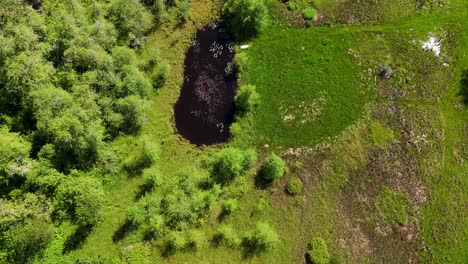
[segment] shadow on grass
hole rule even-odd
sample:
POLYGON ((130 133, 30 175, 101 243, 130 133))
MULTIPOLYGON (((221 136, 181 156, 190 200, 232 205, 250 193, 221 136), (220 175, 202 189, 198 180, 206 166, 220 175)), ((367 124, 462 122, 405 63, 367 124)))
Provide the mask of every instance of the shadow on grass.
POLYGON ((71 251, 76 250, 81 248, 84 242, 93 229, 93 226, 79 226, 75 231, 75 232, 68 237, 64 243, 63 254, 65 254, 71 251))
POLYGON ((265 250, 257 247, 249 242, 248 240, 244 239, 243 239, 240 245, 241 246, 242 258, 244 259, 248 259, 261 254, 261 253, 267 251, 265 250))
POLYGON ((125 238, 126 235, 132 231, 136 229, 136 228, 131 222, 127 221, 122 225, 121 225, 119 229, 115 232, 112 238, 113 242, 115 243, 120 241, 125 238))
POLYGON ((138 190, 135 196, 134 200, 136 201, 140 199, 144 196, 154 188, 154 186, 146 183, 145 183, 141 185, 140 185, 138 190))
POLYGON ((259 171, 255 176, 255 187, 258 189, 265 189, 271 186, 273 181, 264 179, 264 178, 261 171, 259 171))

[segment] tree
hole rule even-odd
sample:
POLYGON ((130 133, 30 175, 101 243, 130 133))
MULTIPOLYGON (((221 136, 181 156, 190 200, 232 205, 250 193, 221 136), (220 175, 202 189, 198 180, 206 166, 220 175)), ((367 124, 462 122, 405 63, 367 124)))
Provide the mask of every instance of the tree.
POLYGON ((316 237, 311 240, 310 244, 309 257, 312 263, 315 264, 326 264, 330 263, 330 255, 328 251, 327 246, 325 242, 322 238, 318 237, 316 237))
POLYGON ((273 152, 266 160, 261 169, 261 174, 264 179, 272 181, 279 178, 283 177, 283 176, 287 170, 287 167, 284 161, 279 157, 275 154, 273 152))
POLYGON ((223 5, 222 13, 235 37, 240 41, 248 39, 257 35, 263 32, 269 24, 269 20, 270 20, 267 7, 264 0, 229 0, 223 5))
POLYGON ((27 263, 27 261, 45 247, 51 241, 53 234, 53 227, 51 224, 39 219, 31 219, 24 222, 11 228, 3 233, 3 237, 0 241, 0 249, 4 249, 7 253, 8 257, 10 263, 27 263))
POLYGON ((266 223, 258 223, 254 229, 245 233, 243 240, 244 245, 249 251, 256 252, 266 251, 274 248, 279 242, 279 237, 273 229, 266 223))
POLYGON ((214 166, 214 173, 215 179, 219 182, 227 182, 247 171, 253 164, 256 160, 256 154, 253 150, 245 151, 235 148, 229 147, 222 150, 217 156, 214 166))
POLYGON ((58 187, 56 193, 56 202, 57 208, 64 210, 70 214, 75 223, 81 226, 94 226, 100 218, 102 213, 104 192, 101 183, 94 178, 81 175, 77 171, 73 171, 71 176, 67 177, 58 187))
POLYGON ((96 94, 84 85, 72 87, 72 95, 61 89, 50 86, 43 87, 32 92, 31 95, 33 106, 32 106, 37 123, 38 133, 48 140, 54 147, 55 155, 53 162, 58 169, 65 170, 72 168, 82 168, 94 163, 97 159, 102 144, 103 134, 103 128, 101 124, 100 114, 100 110, 95 101, 96 94))
MULTIPOLYGON (((28 158, 31 148, 31 144, 18 134, 16 133, 9 132, 6 127, 0 127, 0 186, 3 184, 8 184, 17 180, 17 177, 24 178, 31 168, 31 164, 28 158)), ((0 192, 1 194, 5 189, 0 192)))
POLYGON ((238 109, 245 113, 253 111, 260 103, 260 97, 256 90, 256 87, 253 85, 244 85, 242 86, 241 86, 239 91, 235 98, 235 102, 238 109))
POLYGON ((116 26, 120 32, 122 38, 126 40, 133 35, 134 37, 139 38, 143 36, 152 26, 153 17, 150 13, 146 11, 144 7, 139 0, 112 0, 110 6, 110 20, 113 21, 116 26))

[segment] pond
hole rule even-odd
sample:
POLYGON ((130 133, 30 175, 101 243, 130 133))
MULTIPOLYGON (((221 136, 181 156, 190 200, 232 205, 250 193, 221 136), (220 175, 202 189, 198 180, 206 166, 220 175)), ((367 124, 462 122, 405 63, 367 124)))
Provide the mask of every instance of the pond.
POLYGON ((191 41, 191 46, 186 53, 184 75, 184 82, 181 90, 181 94, 175 106, 175 123, 178 132, 193 144, 200 145, 210 145, 227 141, 230 136, 229 126, 233 122, 235 109, 233 102, 237 87, 236 69, 233 61, 234 57, 234 48, 233 37, 227 30, 224 24, 211 23, 198 31, 191 41))

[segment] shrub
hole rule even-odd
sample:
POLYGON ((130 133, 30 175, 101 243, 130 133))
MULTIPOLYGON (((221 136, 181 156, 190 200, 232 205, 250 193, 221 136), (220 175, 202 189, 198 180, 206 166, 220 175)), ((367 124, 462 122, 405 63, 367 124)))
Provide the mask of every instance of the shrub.
POLYGON ((133 206, 135 207, 130 207, 127 209, 126 216, 126 220, 132 224, 133 225, 138 226, 142 224, 146 221, 146 217, 147 217, 145 210, 137 206, 133 206))
POLYGON ((243 239, 243 243, 249 250, 254 251, 266 251, 275 248, 276 244, 279 242, 279 238, 275 231, 266 223, 258 223, 255 229, 250 231, 245 234, 243 239))
POLYGON ((174 251, 184 249, 187 245, 187 241, 185 237, 179 232, 172 232, 168 237, 165 244, 166 248, 166 250, 170 251, 174 251))
POLYGON ((151 75, 152 82, 154 88, 158 88, 162 87, 165 83, 166 80, 169 76, 171 72, 171 66, 165 61, 161 61, 158 65, 154 70, 151 75))
POLYGON ((256 160, 256 155, 254 151, 250 150, 246 152, 236 148, 229 147, 224 149, 219 153, 216 161, 214 167, 214 171, 217 182, 227 182, 240 175, 249 169, 256 160))
MULTIPOLYGON (((14 226, 6 231, 3 232, 0 249, 5 249, 7 254, 11 261, 3 263, 29 263, 29 259, 49 244, 53 237, 54 232, 53 225, 38 219, 33 219, 14 226)), ((3 251, 0 251, 0 260, 2 260, 2 255, 3 251)))
POLYGON ((287 6, 290 11, 294 11, 297 10, 297 7, 295 3, 291 1, 290 0, 287 4, 287 6))
POLYGON ((258 34, 263 32, 269 23, 269 18, 268 9, 264 0, 227 0, 223 7, 222 13, 230 28, 238 40, 245 40, 255 36, 258 34))
POLYGON ((162 182, 162 177, 154 167, 150 168, 146 168, 148 169, 143 170, 143 174, 144 184, 148 189, 152 189, 155 187, 159 186, 162 182))
POLYGON ((301 179, 297 177, 295 177, 291 179, 290 180, 286 186, 286 190, 289 194, 294 195, 300 193, 303 187, 303 183, 301 179))
POLYGON ((326 264, 330 263, 330 255, 328 251, 327 246, 325 242, 322 238, 318 237, 316 237, 311 240, 310 245, 309 255, 310 261, 314 264, 326 264))
POLYGON ((226 246, 232 248, 239 246, 240 242, 240 240, 238 236, 236 231, 234 230, 229 226, 222 226, 218 228, 213 240, 214 240, 215 243, 226 246))
POLYGON ((239 206, 238 201, 234 199, 228 199, 228 200, 224 202, 223 209, 224 212, 227 213, 231 213, 237 210, 239 206))
POLYGON ((247 71, 249 62, 249 58, 245 52, 239 52, 241 53, 236 53, 235 58, 235 62, 239 72, 241 75, 247 71))
POLYGON ((316 10, 313 8, 307 8, 303 10, 303 15, 304 19, 310 20, 315 18, 316 14, 316 10))
POLYGON ((256 90, 256 87, 253 85, 244 85, 242 86, 241 86, 239 91, 235 98, 235 102, 238 109, 243 112, 250 112, 252 111, 259 105, 260 101, 260 97, 256 90))
POLYGON ((266 160, 260 172, 263 178, 267 180, 273 181, 273 180, 281 178, 285 173, 287 169, 287 167, 284 161, 279 157, 275 154, 271 154, 266 160))
POLYGON ((189 233, 189 237, 187 243, 187 247, 188 247, 194 250, 198 250, 205 246, 205 234, 198 230, 194 230, 189 233))

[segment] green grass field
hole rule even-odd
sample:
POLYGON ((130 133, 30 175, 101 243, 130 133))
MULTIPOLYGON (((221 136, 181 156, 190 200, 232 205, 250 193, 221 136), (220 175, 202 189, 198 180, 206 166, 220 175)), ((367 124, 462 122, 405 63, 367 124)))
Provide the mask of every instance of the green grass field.
POLYGON ((248 69, 245 79, 247 83, 256 85, 263 101, 254 116, 253 132, 260 143, 276 146, 303 146, 312 145, 323 139, 336 136, 345 128, 357 120, 363 111, 364 104, 371 99, 372 95, 370 84, 362 80, 360 76, 364 70, 347 50, 351 47, 348 40, 353 38, 352 34, 333 29, 319 29, 307 30, 272 27, 262 36, 251 43, 252 47, 244 53, 249 57, 248 69))

